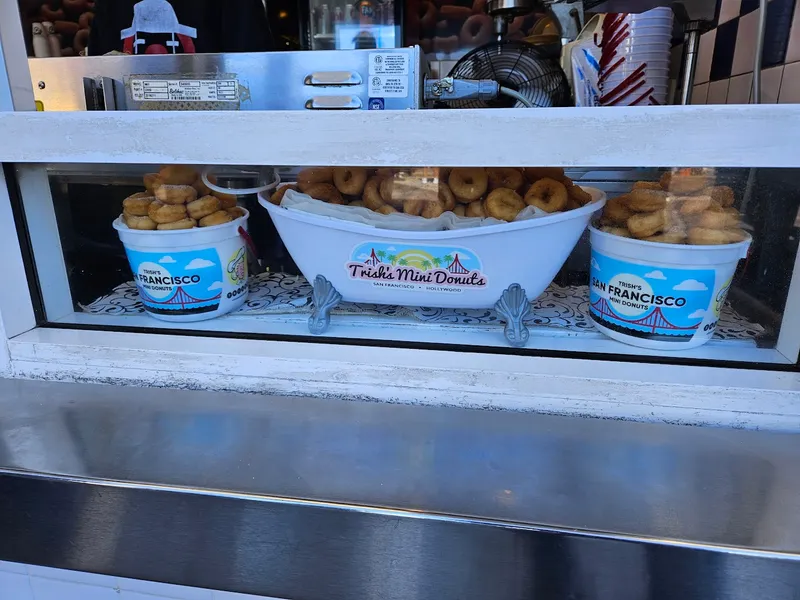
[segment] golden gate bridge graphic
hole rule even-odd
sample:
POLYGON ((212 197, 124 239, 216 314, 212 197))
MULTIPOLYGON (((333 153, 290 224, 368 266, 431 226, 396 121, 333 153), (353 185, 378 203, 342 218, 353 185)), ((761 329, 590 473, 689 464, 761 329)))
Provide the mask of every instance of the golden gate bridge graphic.
POLYGON ((221 296, 221 291, 211 298, 205 299, 199 299, 192 296, 185 291, 182 286, 177 286, 170 297, 161 300, 157 300, 148 295, 144 290, 140 288, 139 292, 143 302, 147 303, 149 308, 154 309, 159 312, 167 312, 173 314, 180 313, 203 312, 214 310, 218 307, 221 296), (208 305, 212 302, 216 303, 212 305, 208 305))
MULTIPOLYGON (((445 269, 449 272, 455 274, 467 274, 471 272, 461 264, 458 254, 456 253, 452 261, 445 269)), ((369 257, 363 263, 372 266, 377 266, 382 264, 373 247, 369 257)))
POLYGON ((696 330, 700 323, 686 327, 679 327, 670 322, 663 314, 660 307, 656 307, 654 311, 649 315, 640 319, 632 320, 625 319, 613 312, 605 298, 601 297, 599 300, 591 304, 591 307, 598 312, 601 317, 610 317, 618 321, 633 325, 637 325, 649 329, 651 333, 655 333, 657 329, 662 330, 668 330, 681 331, 696 330))

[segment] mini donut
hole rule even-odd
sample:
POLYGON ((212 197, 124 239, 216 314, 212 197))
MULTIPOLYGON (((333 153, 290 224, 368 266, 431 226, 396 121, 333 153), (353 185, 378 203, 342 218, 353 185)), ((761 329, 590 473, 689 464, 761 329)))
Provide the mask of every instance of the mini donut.
POLYGON ((484 168, 453 168, 449 175, 448 181, 450 188, 458 201, 467 204, 472 202, 481 198, 488 188, 488 177, 484 168))
POLYGON ((646 181, 638 181, 633 184, 633 189, 641 189, 658 190, 662 190, 660 182, 646 181))
POLYGON ((404 213, 414 216, 418 216, 421 214, 424 207, 427 201, 419 199, 407 199, 402 202, 402 209, 404 213))
POLYGON ((460 39, 457 35, 450 36, 437 36, 433 38, 433 52, 440 52, 448 54, 456 52, 459 48, 460 44, 460 39))
POLYGON ((157 230, 178 230, 191 229, 197 226, 197 222, 194 218, 186 218, 174 222, 161 224, 157 225, 157 230))
POLYGON ((365 206, 363 202, 358 200, 354 201, 352 201, 348 203, 348 206, 359 207, 363 207, 365 206))
POLYGON ((376 169, 375 174, 382 178, 392 178, 397 170, 391 167, 385 167, 376 169))
MULTIPOLYGON (((196 181, 192 185, 197 192, 198 198, 200 198, 208 195, 212 195, 213 191, 204 183, 202 177, 198 177, 196 181)), ((208 175, 207 177, 210 183, 216 185, 218 181, 214 175, 208 175)))
POLYGON ((198 178, 198 172, 192 167, 184 165, 171 165, 167 166, 163 166, 159 172, 159 175, 163 183, 169 185, 180 185, 191 186, 198 178))
POLYGON ((439 12, 440 17, 449 21, 460 21, 468 19, 473 13, 470 7, 451 5, 445 5, 440 7, 439 12))
POLYGON ((472 202, 466 206, 465 213, 465 217, 478 217, 483 218, 487 216, 483 202, 481 200, 477 200, 472 202))
POLYGON ((62 21, 65 19, 65 15, 64 10, 60 8, 56 10, 51 9, 46 2, 39 8, 39 15, 42 21, 53 22, 58 21, 62 21))
POLYGON ((443 205, 445 211, 451 211, 455 208, 456 204, 456 200, 455 196, 449 187, 446 183, 440 182, 438 192, 438 199, 443 205))
POLYGON ((147 191, 152 195, 154 195, 155 189, 157 187, 163 183, 158 173, 148 173, 143 176, 143 183, 147 191))
POLYGON ((374 176, 369 179, 365 185, 362 199, 364 206, 372 210, 376 211, 385 204, 380 194, 379 189, 382 181, 381 177, 374 176))
POLYGON ((140 216, 127 214, 123 214, 123 220, 130 229, 143 230, 154 230, 157 228, 157 224, 148 216, 140 216))
POLYGON ((522 198, 514 189, 498 188, 489 193, 484 202, 484 210, 488 216, 507 221, 512 222, 517 216, 526 206, 522 198))
POLYGON ((238 200, 238 196, 232 194, 228 194, 212 191, 211 195, 215 196, 220 202, 222 210, 223 209, 231 208, 237 205, 238 200))
POLYGON ((702 194, 711 196, 711 198, 717 202, 723 207, 727 208, 733 205, 735 201, 735 197, 733 189, 727 186, 711 186, 703 190, 702 194))
POLYGON ((622 237, 630 238, 631 235, 627 227, 608 226, 601 226, 601 231, 614 235, 622 237))
POLYGON ((421 216, 429 219, 438 217, 445 212, 445 208, 443 202, 436 200, 438 201, 429 201, 425 202, 424 206, 421 213, 421 216))
POLYGON ((374 211, 375 212, 386 215, 392 214, 398 212, 395 208, 387 204, 384 204, 374 211))
POLYGON ((200 227, 208 227, 231 222, 234 218, 225 210, 219 210, 200 219, 198 223, 200 227))
POLYGON ((517 169, 508 167, 499 167, 495 168, 488 168, 486 172, 489 179, 489 185, 490 189, 505 188, 518 192, 525 182, 522 172, 517 169))
POLYGON ((187 211, 190 217, 196 220, 199 220, 206 216, 218 211, 222 208, 220 201, 215 196, 208 195, 191 202, 186 205, 187 211))
POLYGON ((269 199, 272 204, 279 206, 284 196, 288 190, 293 190, 297 191, 297 184, 289 184, 280 188, 273 193, 269 199))
MULTIPOLYGON (((693 228, 710 229, 726 229, 731 224, 731 220, 730 216, 724 212, 719 212, 711 210, 708 210, 698 214, 692 221, 693 228)), ((738 224, 738 219, 733 225, 738 224)))
POLYGON ((718 245, 731 243, 732 238, 727 230, 698 227, 694 227, 689 229, 688 234, 688 240, 690 244, 697 245, 718 245))
POLYGON ((566 185, 566 187, 569 199, 575 201, 579 206, 583 206, 592 201, 592 196, 578 185, 570 183, 570 185, 566 185))
POLYGON ((738 228, 734 229, 729 229, 725 231, 729 239, 729 243, 736 243, 744 241, 749 237, 747 233, 741 229, 738 228))
POLYGON ((667 194, 662 191, 638 188, 632 190, 628 196, 627 201, 627 205, 631 210, 639 212, 651 212, 661 210, 665 208, 667 203, 667 194))
POLYGON ((404 203, 407 198, 403 198, 404 194, 399 193, 395 188, 394 183, 394 177, 388 178, 382 180, 379 188, 381 197, 383 202, 390 205, 399 210, 404 210, 404 203))
POLYGON ((174 205, 170 204, 166 204, 158 200, 154 200, 149 206, 148 211, 148 217, 158 224, 171 223, 186 218, 187 214, 185 206, 181 204, 174 205))
POLYGON ((684 244, 687 238, 687 234, 682 231, 668 231, 648 237, 642 239, 646 241, 661 243, 676 244, 684 244))
POLYGON ((524 167, 524 172, 529 181, 532 183, 540 179, 545 178, 555 179, 557 181, 562 181, 565 177, 564 169, 559 167, 524 167))
POLYGON ((619 225, 624 225, 633 213, 627 206, 628 196, 624 195, 608 200, 603 210, 602 219, 603 223, 611 223, 619 225))
POLYGON ((712 203, 712 196, 692 196, 680 198, 675 198, 675 200, 680 202, 680 207, 679 212, 684 215, 689 215, 701 213, 709 209, 712 203))
POLYGON ((232 207, 224 209, 234 220, 246 216, 246 210, 238 206, 234 206, 236 207, 232 207))
POLYGON ((464 23, 460 31, 459 38, 463 45, 471 47, 483 45, 490 41, 493 31, 493 24, 492 20, 488 15, 482 14, 472 14, 464 23))
POLYGON ((137 216, 147 216, 150 203, 156 199, 147 192, 138 192, 124 199, 122 204, 124 212, 130 215, 137 216))
POLYGON ((325 167, 316 167, 314 168, 307 168, 300 171, 297 178, 297 183, 300 190, 307 193, 305 187, 312 184, 319 183, 333 183, 333 168, 325 167))
POLYGON ((333 182, 335 186, 342 194, 353 195, 353 196, 362 194, 367 178, 367 173, 366 169, 358 167, 334 168, 333 175, 333 182))
POLYGON ((166 204, 171 204, 175 205, 188 203, 197 199, 197 190, 190 185, 182 185, 164 184, 157 187, 155 191, 155 195, 156 199, 166 204))
POLYGON ((73 48, 76 54, 80 54, 85 51, 89 43, 90 31, 87 27, 84 29, 80 29, 75 35, 73 39, 73 48))
POLYGON ((524 200, 526 204, 535 206, 549 213, 551 213, 564 210, 567 206, 568 196, 566 188, 561 182, 546 177, 539 180, 532 185, 526 193, 524 200))
POLYGON ((344 200, 339 192, 333 184, 325 183, 316 183, 308 186, 303 191, 314 199, 321 200, 328 203, 341 205, 344 204, 344 200))
POLYGON ((641 239, 653 236, 666 228, 666 212, 663 210, 659 211, 633 214, 628 220, 627 225, 628 229, 634 237, 641 239))
POLYGON ((683 174, 672 172, 667 172, 662 175, 660 179, 660 184, 663 190, 682 195, 692 194, 699 191, 708 186, 712 183, 712 177, 703 170, 699 170, 690 174, 683 174))
POLYGON ((466 210, 467 206, 463 204, 458 204, 453 208, 452 212, 456 215, 460 217, 465 217, 466 215, 466 210))
POLYGON ((427 0, 423 0, 418 7, 418 13, 421 26, 423 30, 429 31, 435 28, 436 22, 436 8, 434 4, 427 0))
POLYGON ((472 14, 481 14, 485 13, 486 0, 474 0, 472 7, 472 14))
POLYGON ((94 18, 94 13, 86 11, 80 16, 78 20, 79 27, 82 29, 90 29, 92 22, 94 18))

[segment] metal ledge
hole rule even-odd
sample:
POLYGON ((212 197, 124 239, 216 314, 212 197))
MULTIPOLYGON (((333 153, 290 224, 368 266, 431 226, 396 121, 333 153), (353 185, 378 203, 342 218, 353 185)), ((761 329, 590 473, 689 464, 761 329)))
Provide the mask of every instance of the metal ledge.
POLYGON ((42 382, 0 381, 0 559, 278 597, 329 600, 349 598, 457 598, 461 599, 566 598, 630 600, 646 598, 790 598, 800 587, 800 447, 798 436, 458 409, 42 382))

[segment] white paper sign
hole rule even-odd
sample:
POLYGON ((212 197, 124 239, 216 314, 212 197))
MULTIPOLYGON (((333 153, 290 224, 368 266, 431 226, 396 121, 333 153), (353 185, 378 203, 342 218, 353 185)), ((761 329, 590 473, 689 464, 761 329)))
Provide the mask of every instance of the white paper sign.
POLYGON ((369 60, 369 75, 408 75, 409 71, 409 55, 404 53, 371 53, 369 60))
POLYGON ((399 98, 408 96, 408 76, 402 76, 370 75, 368 83, 368 95, 372 98, 387 98, 395 97, 399 98))
POLYGON ((182 80, 131 79, 130 86, 132 99, 138 102, 149 101, 172 102, 185 102, 189 101, 208 102, 239 102, 238 80, 182 80))

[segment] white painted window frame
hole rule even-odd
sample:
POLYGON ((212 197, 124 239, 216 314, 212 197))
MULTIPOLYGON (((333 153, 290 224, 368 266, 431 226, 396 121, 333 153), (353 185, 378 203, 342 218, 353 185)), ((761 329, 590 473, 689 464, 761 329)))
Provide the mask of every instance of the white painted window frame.
MULTIPOLYGON (((37 266, 58 274, 60 256, 51 199, 42 178, 41 163, 209 164, 454 165, 494 164, 584 166, 729 166, 800 167, 800 157, 791 146, 800 136, 800 106, 684 107, 478 111, 335 112, 157 113, 35 113, 28 72, 20 68, 21 34, 8 24, 8 3, 0 3, 0 69, 0 138, 15 142, 0 145, 0 160, 17 164, 26 212, 37 216, 29 234, 54 246, 52 261, 37 266), (198 144, 198 129, 209 143, 198 144)), ((308 343, 62 329, 36 327, 28 285, 0 286, 0 318, 5 330, 0 365, 10 376, 297 395, 321 395, 392 402, 446 404, 491 409, 533 410, 553 413, 797 431, 800 427, 800 376, 793 372, 544 357, 319 343, 308 343)), ((24 267, 4 185, 0 185, 0 247, 7 281, 24 282, 24 267)), ((800 317, 786 317, 775 352, 787 363, 796 362, 800 335, 800 317)), ((787 315, 800 313, 800 289, 795 276, 790 289, 787 315)), ((50 316, 69 310, 53 301, 46 307, 50 316)), ((65 278, 55 277, 56 285, 65 286, 65 278)))

